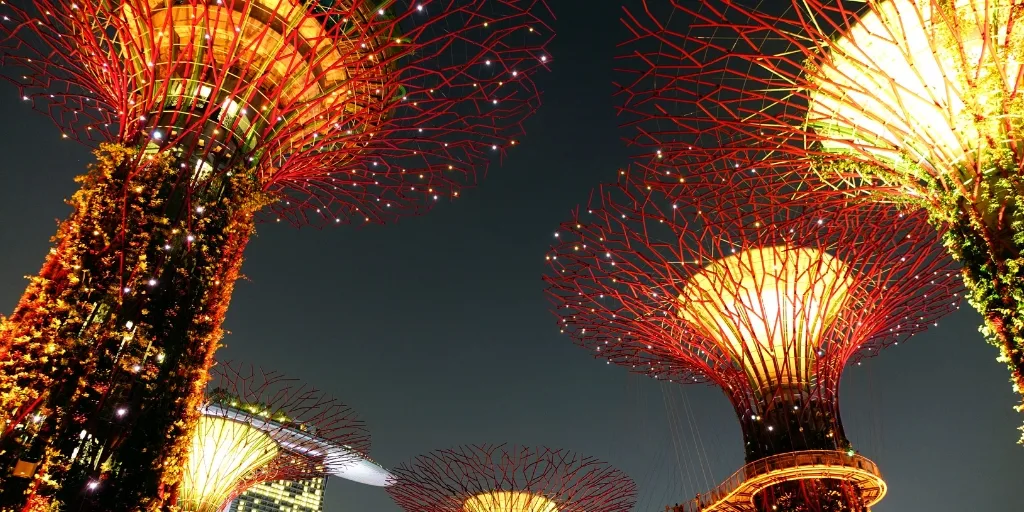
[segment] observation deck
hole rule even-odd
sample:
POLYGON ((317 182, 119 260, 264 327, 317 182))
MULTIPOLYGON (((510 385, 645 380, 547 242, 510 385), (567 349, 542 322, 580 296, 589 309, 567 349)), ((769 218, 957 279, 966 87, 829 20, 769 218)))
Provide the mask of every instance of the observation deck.
POLYGON ((390 472, 364 455, 347 446, 334 443, 318 437, 313 433, 294 428, 288 428, 277 422, 269 419, 262 419, 257 416, 232 408, 215 405, 205 405, 201 411, 204 416, 224 419, 246 424, 250 427, 262 431, 272 438, 280 447, 298 454, 311 456, 323 460, 328 474, 358 483, 380 487, 389 486, 393 477, 390 472))
POLYGON ((676 507, 666 506, 666 512, 750 512, 755 510, 754 497, 760 492, 770 487, 790 481, 812 479, 831 479, 845 481, 859 488, 864 504, 869 508, 881 501, 888 489, 876 464, 870 460, 859 455, 849 455, 845 452, 825 450, 808 450, 770 456, 747 464, 714 489, 676 507))

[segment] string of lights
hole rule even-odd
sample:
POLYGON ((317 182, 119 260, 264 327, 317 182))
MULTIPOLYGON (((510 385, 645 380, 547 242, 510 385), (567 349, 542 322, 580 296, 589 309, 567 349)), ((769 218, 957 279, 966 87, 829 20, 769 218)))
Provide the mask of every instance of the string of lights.
POLYGON ((620 471, 593 458, 558 449, 502 445, 470 445, 432 452, 420 456, 392 470, 395 479, 387 491, 401 508, 410 512, 626 512, 635 504, 636 487, 633 481, 620 471))

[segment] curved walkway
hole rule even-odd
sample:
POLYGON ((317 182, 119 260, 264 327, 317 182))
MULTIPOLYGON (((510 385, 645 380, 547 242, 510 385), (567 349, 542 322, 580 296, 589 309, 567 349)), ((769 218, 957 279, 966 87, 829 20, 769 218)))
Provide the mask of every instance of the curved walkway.
POLYGON ((866 506, 870 507, 878 503, 886 493, 887 487, 875 463, 859 455, 850 455, 842 451, 815 450, 786 453, 772 456, 747 464, 717 487, 676 508, 666 507, 674 512, 745 512, 754 510, 753 500, 755 495, 767 488, 784 482, 807 479, 834 479, 846 481, 857 487, 866 506))

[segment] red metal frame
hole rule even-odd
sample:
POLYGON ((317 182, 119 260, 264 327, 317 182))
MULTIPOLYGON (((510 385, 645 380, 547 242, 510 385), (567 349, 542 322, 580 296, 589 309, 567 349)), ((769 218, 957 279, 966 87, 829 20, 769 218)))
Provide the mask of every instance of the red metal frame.
MULTIPOLYGON (((406 512, 463 512, 466 501, 474 496, 495 491, 515 491, 524 492, 553 501, 559 512, 626 512, 635 505, 636 485, 630 478, 620 471, 593 458, 558 449, 483 444, 465 446, 431 452, 393 469, 394 481, 387 491, 406 512)), ((548 509, 524 507, 520 502, 517 510, 495 510, 491 512, 514 512, 548 509)))
POLYGON ((786 201, 843 202, 853 195, 927 210, 948 251, 960 261, 971 304, 985 321, 981 332, 1011 370, 1013 389, 1024 393, 1024 353, 1018 271, 1015 264, 1024 250, 1021 234, 1024 160, 1021 156, 1021 85, 1024 81, 1015 41, 1019 40, 1022 10, 1012 0, 795 0, 753 3, 736 0, 644 0, 640 9, 626 9, 622 21, 632 35, 623 43, 619 71, 623 118, 633 131, 627 138, 644 156, 644 167, 651 185, 699 176, 710 170, 733 168, 740 174, 771 165, 791 166, 795 173, 819 175, 814 197, 786 197, 786 201))
MULTIPOLYGON (((712 153, 674 162, 675 177, 702 172, 703 166, 751 161, 752 146, 780 161, 837 158, 837 152, 824 147, 840 139, 845 149, 838 159, 886 169, 893 166, 893 158, 907 157, 935 182, 907 180, 894 184, 866 178, 852 167, 849 173, 836 172, 830 186, 939 204, 943 193, 952 192, 977 204, 985 194, 972 179, 992 166, 980 150, 1019 145, 1013 115, 1006 116, 982 144, 964 134, 954 142, 962 160, 943 153, 943 132, 956 133, 964 115, 998 118, 1001 112, 1013 112, 1020 80, 1009 46, 1021 15, 1006 2, 954 2, 961 11, 951 14, 949 2, 926 0, 900 3, 900 14, 911 22, 953 27, 951 37, 979 36, 963 54, 943 39, 945 32, 934 29, 912 43, 907 39, 918 34, 896 22, 873 26, 874 38, 892 42, 883 50, 907 61, 908 77, 889 76, 862 43, 870 38, 847 40, 845 50, 832 43, 867 18, 877 16, 894 2, 877 0, 797 0, 753 5, 737 0, 643 0, 641 9, 624 11, 623 22, 631 36, 621 44, 619 83, 623 114, 635 131, 628 140, 653 157, 658 150, 678 158, 691 148, 712 153), (815 129, 824 111, 808 112, 814 95, 840 104, 869 121, 885 124, 886 132, 875 140, 855 139, 815 129), (864 70, 865 76, 835 78, 841 62, 864 70), (916 59, 943 70, 938 78, 910 68, 916 59), (917 121, 927 116, 947 125, 932 130, 917 121), (995 15, 1000 24, 987 30, 970 28, 972 23, 984 25, 995 15), (967 105, 962 114, 950 105, 967 105), (974 99, 982 89, 989 99, 974 99), (977 48, 984 48, 984 56, 973 55, 977 48), (963 175, 950 168, 967 170, 963 175)), ((856 126, 858 120, 838 114, 836 121, 856 126)), ((964 214, 984 217, 983 207, 977 205, 964 214)), ((1019 164, 1001 172, 1019 173, 1019 164)))
MULTIPOLYGON (((822 297, 821 309, 840 308, 838 319, 826 326, 814 367, 814 399, 837 407, 838 384, 844 366, 921 331, 958 306, 961 289, 956 266, 944 252, 935 233, 920 214, 908 215, 889 205, 852 203, 845 208, 810 208, 778 203, 801 188, 814 189, 813 179, 777 166, 746 178, 730 169, 703 174, 704 183, 697 181, 666 187, 650 187, 646 172, 630 175, 620 184, 603 186, 594 192, 590 205, 559 227, 556 244, 547 257, 552 269, 545 278, 560 328, 596 357, 660 379, 681 382, 713 382, 725 391, 740 415, 763 414, 775 400, 794 400, 786 396, 761 396, 721 340, 710 337, 677 314, 687 299, 677 299, 689 279, 711 262, 745 249, 786 245, 821 251, 841 260, 849 270, 850 290, 841 302, 831 294, 822 297)), ((765 313, 749 310, 745 322, 756 323, 765 313)), ((772 360, 753 363, 765 372, 771 371, 772 360)))
MULTIPOLYGON (((454 0, 330 2, 305 13, 303 22, 330 26, 316 37, 300 36, 311 45, 332 45, 341 54, 295 55, 295 46, 282 45, 270 56, 288 64, 283 74, 309 81, 296 85, 246 68, 256 65, 254 47, 271 44, 272 30, 255 35, 239 30, 233 41, 209 27, 231 22, 204 0, 184 2, 198 21, 173 54, 155 65, 135 62, 125 55, 141 55, 172 31, 169 20, 162 25, 134 26, 122 14, 125 5, 148 14, 163 6, 163 1, 128 0, 116 3, 82 0, 48 0, 2 5, 0 29, 4 74, 19 87, 22 98, 53 118, 65 137, 91 144, 107 141, 135 144, 151 142, 153 126, 147 116, 169 109, 181 131, 177 138, 165 133, 160 145, 199 154, 211 148, 196 147, 195 131, 217 117, 216 105, 164 105, 181 99, 162 77, 206 73, 204 80, 234 95, 258 95, 272 99, 254 136, 258 146, 240 156, 243 164, 253 167, 264 189, 278 197, 269 217, 301 225, 384 222, 423 211, 439 200, 455 198, 491 160, 516 144, 524 121, 539 105, 539 92, 532 78, 552 60, 545 48, 552 38, 550 11, 543 0, 454 0), (340 99, 316 87, 331 73, 348 73, 340 99), (309 95, 301 98, 285 98, 285 89, 309 95), (234 82, 232 73, 259 75, 234 82), (209 45, 228 48, 215 56, 209 45), (204 47, 202 35, 215 34, 204 47)), ((222 0, 240 12, 259 7, 257 0, 222 0)), ((287 29, 282 36, 293 42, 300 38, 298 29, 287 29)))
MULTIPOLYGON (((358 418, 353 410, 312 386, 274 371, 267 371, 253 366, 235 362, 221 362, 211 370, 210 391, 218 389, 241 404, 260 404, 272 419, 283 414, 288 417, 288 422, 274 422, 272 428, 260 428, 273 437, 276 431, 299 429, 314 436, 305 442, 293 442, 268 464, 243 480, 233 492, 232 498, 257 483, 275 480, 295 480, 322 477, 328 474, 331 466, 339 466, 354 462, 368 455, 370 447, 370 436, 363 421, 358 418), (335 452, 325 455, 323 444, 347 447, 350 453, 335 452)), ((240 408, 231 410, 231 415, 213 413, 212 417, 225 416, 243 424, 250 420, 263 420, 267 418, 240 408)), ((225 406, 210 393, 204 406, 225 406)))

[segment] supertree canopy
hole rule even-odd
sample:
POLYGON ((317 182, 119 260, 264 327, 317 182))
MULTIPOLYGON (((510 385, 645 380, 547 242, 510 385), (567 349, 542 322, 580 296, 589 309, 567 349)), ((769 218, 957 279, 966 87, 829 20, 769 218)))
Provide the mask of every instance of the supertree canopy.
POLYGON ((701 500, 706 510, 810 511, 865 510, 883 497, 886 487, 873 463, 857 454, 843 432, 837 395, 843 370, 850 363, 906 339, 957 306, 956 268, 936 243, 936 236, 920 215, 907 216, 888 205, 871 203, 840 208, 802 208, 773 204, 777 194, 789 194, 793 184, 770 180, 737 180, 726 170, 718 176, 731 184, 732 194, 695 180, 670 189, 649 186, 641 174, 628 175, 622 184, 605 186, 596 191, 590 205, 557 231, 557 244, 548 256, 552 271, 545 277, 562 331, 597 357, 658 379, 681 383, 712 382, 726 393, 741 423, 748 467, 701 500))
POLYGON ((983 335, 1001 351, 1000 360, 1010 364, 1014 389, 1024 395, 1024 296, 1021 252, 1024 247, 1024 156, 1024 102, 1019 91, 1022 44, 1019 3, 1009 0, 892 0, 846 1, 797 0, 753 7, 734 0, 704 0, 698 3, 648 0, 649 11, 626 17, 632 34, 623 85, 639 134, 634 141, 656 151, 667 144, 720 148, 717 158, 731 163, 749 157, 749 147, 755 144, 776 160, 802 160, 832 188, 925 209, 944 236, 944 243, 962 264, 971 304, 984 316, 983 335))
POLYGON ((387 490, 400 507, 410 512, 628 512, 635 504, 636 486, 626 474, 593 458, 558 449, 522 447, 503 445, 471 445, 428 453, 400 466, 392 471, 394 478, 387 490))
POLYGON ((74 211, 60 226, 45 264, 0 330, 0 416, 4 426, 0 446, 0 506, 16 507, 28 500, 38 509, 80 501, 87 490, 99 511, 160 507, 176 484, 194 426, 242 255, 259 217, 310 225, 380 223, 425 210, 438 200, 455 198, 489 162, 516 144, 523 122, 539 103, 533 73, 548 64, 549 13, 543 0, 315 1, 283 0, 51 0, 0 4, 0 49, 4 75, 16 84, 24 101, 53 117, 65 138, 98 144, 96 160, 79 180, 81 188, 69 201, 74 211), (84 438, 94 440, 109 462, 92 469, 79 463, 84 438), (87 489, 98 476, 118 483, 87 489), (132 404, 126 416, 114 414, 122 404, 132 404))
POLYGON ((211 387, 201 408, 202 415, 192 435, 193 439, 176 504, 184 511, 217 512, 236 496, 255 484, 273 480, 314 478, 337 473, 364 461, 370 442, 365 428, 350 409, 315 389, 275 372, 266 372, 241 364, 221 363, 213 368, 211 387))

